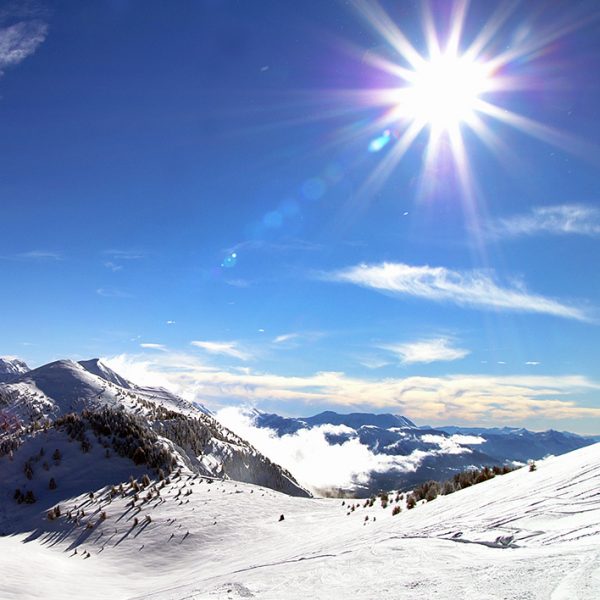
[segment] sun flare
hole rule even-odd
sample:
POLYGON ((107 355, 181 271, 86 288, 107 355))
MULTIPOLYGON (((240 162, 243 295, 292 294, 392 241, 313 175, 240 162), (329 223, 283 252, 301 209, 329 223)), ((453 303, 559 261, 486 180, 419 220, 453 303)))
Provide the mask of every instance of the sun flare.
POLYGON ((543 58, 548 48, 558 40, 581 25, 576 21, 564 20, 518 39, 510 36, 504 44, 501 39, 512 31, 506 25, 515 9, 513 5, 501 6, 484 24, 478 23, 476 30, 467 21, 469 1, 453 0, 448 3, 450 10, 433 14, 429 3, 423 3, 423 45, 414 44, 378 2, 355 0, 351 4, 385 44, 382 49, 361 54, 361 60, 386 77, 386 84, 345 95, 361 107, 378 108, 379 114, 359 127, 348 127, 344 134, 350 139, 356 135, 369 136, 368 153, 382 153, 382 157, 360 189, 361 197, 371 196, 388 179, 407 152, 415 145, 423 148, 418 194, 419 198, 432 198, 436 189, 447 189, 448 183, 453 184, 464 206, 473 212, 478 196, 476 179, 472 170, 472 143, 476 138, 506 165, 513 160, 513 154, 501 134, 505 126, 557 147, 582 156, 592 155, 596 149, 532 117, 512 110, 511 96, 543 88, 547 83, 540 76, 544 71, 543 58), (541 64, 540 74, 534 67, 541 64))

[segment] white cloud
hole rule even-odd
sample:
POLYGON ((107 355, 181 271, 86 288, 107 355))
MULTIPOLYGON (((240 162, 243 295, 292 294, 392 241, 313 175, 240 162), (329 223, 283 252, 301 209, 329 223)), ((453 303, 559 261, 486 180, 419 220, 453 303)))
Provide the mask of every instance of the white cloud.
POLYGON ((299 333, 290 333, 286 334, 283 334, 276 337, 273 341, 274 343, 278 344, 290 341, 295 339, 299 337, 299 333))
POLYGON ((524 364, 532 366, 536 366, 541 364, 541 362, 537 361, 528 361, 524 364))
POLYGON ((129 378, 129 368, 139 374, 139 363, 150 377, 155 373, 170 383, 167 387, 205 404, 216 406, 235 403, 253 404, 263 402, 292 402, 366 410, 390 410, 418 421, 441 425, 451 422, 465 422, 490 425, 511 423, 522 424, 526 419, 541 418, 558 421, 567 418, 600 418, 600 407, 584 406, 577 402, 578 395, 600 392, 600 383, 581 375, 454 375, 435 377, 414 376, 402 378, 385 378, 375 379, 352 377, 340 372, 320 372, 305 376, 288 376, 261 372, 248 368, 241 370, 226 370, 206 366, 196 356, 184 353, 163 352, 137 356, 121 355, 116 371, 129 378))
POLYGON ((529 213, 517 215, 511 217, 499 219, 491 224, 490 229, 493 234, 499 237, 514 237, 544 234, 565 235, 577 235, 596 236, 600 235, 600 210, 595 207, 579 204, 561 205, 542 207, 533 207, 529 213))
POLYGON ((402 263, 381 263, 377 264, 361 264, 321 275, 322 279, 330 281, 350 283, 385 293, 417 297, 439 302, 449 302, 462 306, 472 306, 490 309, 540 313, 584 321, 590 320, 588 316, 583 310, 540 295, 530 293, 522 286, 500 286, 488 272, 474 270, 461 272, 440 267, 414 266, 402 263))
POLYGON ((240 348, 238 342, 234 341, 192 341, 191 345, 204 350, 209 353, 230 356, 245 361, 250 360, 253 356, 248 352, 240 348))
POLYGON ((421 440, 426 443, 437 445, 441 452, 445 454, 458 454, 471 453, 472 451, 468 448, 465 447, 461 444, 479 444, 485 441, 482 437, 457 435, 448 437, 432 434, 422 435, 421 440))
POLYGON ((47 24, 36 20, 30 21, 22 21, 7 27, 0 28, 0 77, 3 73, 5 68, 16 65, 35 52, 40 44, 45 40, 47 34, 48 28, 47 24))
POLYGON ((122 354, 110 357, 101 357, 102 362, 117 373, 137 385, 146 386, 163 387, 189 400, 195 400, 194 391, 189 384, 188 374, 195 378, 204 371, 209 372, 215 369, 201 364, 196 357, 187 354, 171 352, 167 354, 153 354, 134 355, 122 354), (157 356, 160 356, 160 362, 157 362, 157 356))
POLYGON ((141 348, 154 350, 165 351, 166 351, 166 347, 162 344, 154 343, 141 343, 140 346, 141 348))
POLYGON ((444 337, 416 341, 414 342, 382 345, 381 348, 389 351, 398 356, 403 364, 428 363, 439 361, 452 361, 464 358, 470 353, 469 350, 453 346, 451 339, 444 337))
POLYGON ((226 426, 248 441, 269 458, 291 471, 301 484, 316 492, 334 488, 348 488, 356 484, 367 484, 370 472, 383 472, 393 469, 403 472, 414 471, 429 453, 421 451, 415 451, 409 456, 396 456, 374 453, 355 437, 341 444, 329 444, 326 435, 352 432, 348 427, 340 426, 326 425, 300 430, 296 433, 279 437, 274 430, 254 426, 250 417, 240 407, 227 407, 219 411, 216 416, 226 426))
POLYGON ((453 434, 449 439, 453 442, 458 444, 467 445, 473 445, 485 443, 485 438, 479 436, 459 434, 453 434))

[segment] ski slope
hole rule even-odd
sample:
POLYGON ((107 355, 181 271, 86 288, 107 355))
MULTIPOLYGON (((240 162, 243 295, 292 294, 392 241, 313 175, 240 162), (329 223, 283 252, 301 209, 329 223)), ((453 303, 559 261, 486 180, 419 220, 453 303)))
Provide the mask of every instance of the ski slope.
POLYGON ((156 493, 162 484, 154 480, 131 507, 133 491, 109 499, 110 487, 61 502, 62 517, 53 521, 32 517, 30 529, 0 537, 0 572, 11 574, 0 581, 0 595, 3 599, 40 598, 134 599, 337 598, 413 597, 477 599, 507 598, 565 600, 598 598, 600 589, 600 443, 539 463, 535 473, 525 468, 391 516, 393 503, 384 509, 379 502, 365 509, 364 502, 290 497, 265 488, 230 481, 210 480, 182 472, 156 493), (98 518, 103 510, 107 516, 103 522, 98 518), (86 516, 74 517, 82 509, 86 516))

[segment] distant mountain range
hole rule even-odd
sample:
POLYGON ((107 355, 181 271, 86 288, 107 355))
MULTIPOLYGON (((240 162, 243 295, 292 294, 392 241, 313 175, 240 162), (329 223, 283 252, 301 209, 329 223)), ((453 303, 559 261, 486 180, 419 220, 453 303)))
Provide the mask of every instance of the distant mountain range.
POLYGON ((364 492, 370 493, 381 489, 408 488, 429 479, 442 480, 450 478, 457 472, 473 467, 491 466, 540 459, 550 455, 559 455, 597 442, 595 438, 551 430, 543 432, 533 432, 523 428, 439 427, 419 427, 405 417, 399 415, 362 413, 340 414, 328 411, 309 417, 296 418, 261 412, 255 409, 248 413, 256 427, 272 429, 278 436, 294 435, 305 429, 322 428, 329 444, 343 444, 351 440, 358 440, 374 454, 391 459, 381 463, 388 466, 371 471, 368 485, 357 485, 352 491, 362 488, 364 492))
MULTIPOLYGON (((189 402, 165 389, 133 384, 97 359, 75 362, 67 360, 56 361, 32 370, 21 360, 0 358, 0 455, 26 447, 43 427, 66 431, 65 419, 74 414, 90 441, 93 435, 109 447, 120 442, 113 435, 107 440, 93 428, 100 415, 109 414, 111 422, 125 419, 128 431, 134 429, 143 440, 165 450, 172 459, 171 465, 183 464, 201 474, 255 483, 294 495, 309 495, 290 473, 262 454, 253 446, 217 421, 204 405, 189 402)), ((363 477, 351 487, 340 491, 364 494, 384 489, 409 488, 430 479, 443 480, 464 469, 540 459, 549 455, 559 455, 593 443, 595 439, 559 431, 534 432, 520 428, 438 427, 420 427, 404 416, 389 414, 356 413, 344 414, 328 411, 310 417, 296 418, 253 410, 248 415, 256 427, 272 430, 279 437, 296 435, 303 430, 319 429, 330 445, 342 445, 350 441, 364 445, 377 459, 366 484, 363 477)))

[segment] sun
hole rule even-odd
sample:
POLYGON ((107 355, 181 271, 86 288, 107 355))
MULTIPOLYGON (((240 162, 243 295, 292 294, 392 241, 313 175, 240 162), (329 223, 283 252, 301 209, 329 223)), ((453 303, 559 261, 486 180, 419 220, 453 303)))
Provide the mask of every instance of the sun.
POLYGON ((383 153, 356 195, 361 199, 372 198, 413 146, 421 148, 422 161, 418 181, 417 195, 419 199, 432 199, 437 188, 446 190, 452 184, 461 203, 473 214, 481 197, 472 167, 474 151, 479 152, 481 145, 473 145, 476 139, 506 165, 514 159, 514 153, 502 136, 504 126, 581 156, 593 153, 589 145, 531 117, 511 110, 514 95, 519 95, 518 104, 527 108, 526 91, 538 91, 550 83, 542 79, 546 49, 582 25, 570 15, 516 40, 511 33, 515 24, 510 22, 517 3, 501 4, 486 22, 469 23, 467 17, 469 2, 465 0, 448 0, 448 10, 434 13, 429 2, 422 3, 423 44, 415 46, 377 1, 352 0, 351 4, 361 17, 385 43, 381 49, 359 53, 362 63, 384 75, 386 83, 380 87, 341 91, 339 98, 359 108, 377 109, 359 126, 348 126, 340 132, 340 140, 369 139, 365 145, 368 153, 383 153))
POLYGON ((479 103, 483 94, 490 89, 491 75, 485 65, 469 58, 448 53, 440 55, 426 61, 414 70, 407 83, 400 91, 397 110, 407 119, 411 119, 438 131, 450 130, 459 126, 463 123, 472 123, 479 103))

